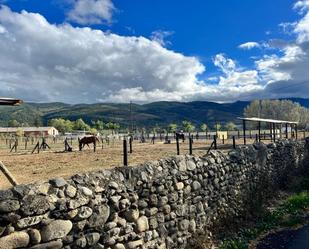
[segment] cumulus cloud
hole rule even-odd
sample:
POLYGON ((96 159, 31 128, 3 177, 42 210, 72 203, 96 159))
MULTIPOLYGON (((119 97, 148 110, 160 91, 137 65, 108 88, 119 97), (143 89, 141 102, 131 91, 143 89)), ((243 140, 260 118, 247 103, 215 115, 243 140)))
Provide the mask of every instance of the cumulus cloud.
POLYGON ((308 81, 309 77, 309 32, 304 24, 307 20, 308 13, 304 10, 299 21, 295 23, 293 31, 296 35, 295 41, 272 40, 268 42, 269 46, 273 46, 277 53, 272 50, 262 51, 269 53, 255 60, 255 66, 251 68, 240 67, 239 63, 223 54, 217 54, 212 61, 221 73, 213 74, 204 81, 199 79, 199 75, 203 74, 206 69, 197 57, 187 56, 170 50, 166 48, 165 36, 161 34, 148 39, 144 37, 122 36, 89 28, 74 27, 69 24, 55 25, 48 22, 42 15, 23 11, 19 13, 11 11, 8 7, 1 6, 0 14, 0 95, 10 97, 17 97, 33 101, 60 101, 72 103, 90 103, 100 101, 107 102, 147 102, 165 100, 182 101, 203 100, 224 102, 239 100, 247 100, 262 97, 308 97, 309 85, 308 81))
POLYGON ((308 98, 309 84, 309 74, 308 70, 309 66, 309 12, 308 14, 309 6, 309 1, 305 1, 298 1, 293 8, 297 9, 301 9, 301 12, 304 16, 298 21, 294 23, 293 33, 297 36, 294 42, 281 43, 280 53, 284 54, 280 56, 275 54, 271 55, 265 55, 263 59, 256 61, 256 66, 263 81, 267 83, 264 91, 274 98, 281 97, 287 97, 291 96, 298 97, 304 97, 308 98))
POLYGON ((0 94, 4 96, 19 96, 29 100, 44 101, 86 102, 107 101, 128 101, 136 98, 140 101, 184 99, 193 95, 197 92, 204 91, 205 86, 198 81, 197 75, 205 71, 204 66, 194 57, 190 57, 168 50, 157 43, 143 37, 126 37, 87 28, 73 27, 69 24, 59 25, 51 25, 42 15, 25 12, 17 13, 3 6, 0 11, 0 24, 3 28, 0 37, 0 94))
POLYGON ((247 43, 240 44, 239 47, 240 49, 249 50, 253 49, 254 48, 260 48, 261 46, 259 43, 255 42, 245 42, 247 43))
POLYGON ((73 0, 73 8, 67 13, 67 17, 69 21, 72 21, 76 23, 84 25, 93 24, 101 24, 106 22, 111 23, 113 14, 115 8, 111 0, 73 0))
POLYGON ((259 83, 258 70, 244 70, 238 67, 237 66, 235 61, 227 57, 223 54, 217 54, 213 60, 215 65, 220 68, 224 75, 219 77, 218 87, 224 88, 229 90, 234 89, 234 91, 237 89, 239 93, 245 93, 249 91, 258 91, 262 90, 262 86, 257 83, 259 83))

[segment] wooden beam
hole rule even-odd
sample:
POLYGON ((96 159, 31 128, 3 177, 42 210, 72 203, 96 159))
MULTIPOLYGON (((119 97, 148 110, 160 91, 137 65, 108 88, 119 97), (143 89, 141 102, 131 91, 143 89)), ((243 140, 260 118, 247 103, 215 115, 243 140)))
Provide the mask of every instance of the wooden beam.
POLYGON ((5 176, 13 186, 19 185, 18 184, 14 177, 13 176, 3 163, 0 160, 0 169, 3 173, 5 176))

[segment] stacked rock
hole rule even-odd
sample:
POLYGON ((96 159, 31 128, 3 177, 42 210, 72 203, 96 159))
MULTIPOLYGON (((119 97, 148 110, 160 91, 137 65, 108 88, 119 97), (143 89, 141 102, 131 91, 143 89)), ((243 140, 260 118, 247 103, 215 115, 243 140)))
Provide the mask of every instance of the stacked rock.
POLYGON ((146 248, 160 249, 167 248, 185 248, 193 235, 199 232, 209 231, 222 221, 237 217, 248 211, 254 202, 263 198, 282 186, 287 182, 288 176, 300 169, 303 157, 303 144, 292 141, 280 141, 267 146, 260 144, 240 147, 226 155, 215 151, 204 157, 188 156, 176 156, 145 164, 138 167, 124 167, 85 174, 77 174, 68 179, 58 178, 45 182, 17 186, 11 189, 0 191, 0 249, 25 248, 39 249, 82 248, 123 249, 146 248))

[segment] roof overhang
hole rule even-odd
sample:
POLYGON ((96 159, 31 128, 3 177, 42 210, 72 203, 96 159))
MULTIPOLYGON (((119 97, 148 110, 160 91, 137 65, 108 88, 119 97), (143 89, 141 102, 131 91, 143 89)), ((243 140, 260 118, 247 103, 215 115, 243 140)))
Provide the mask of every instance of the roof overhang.
POLYGON ((13 106, 19 105, 23 103, 23 101, 19 99, 5 98, 0 98, 0 105, 13 106))
POLYGON ((249 118, 239 117, 238 119, 247 121, 256 122, 274 123, 281 124, 297 124, 300 122, 290 121, 280 120, 272 119, 268 119, 253 117, 249 118))

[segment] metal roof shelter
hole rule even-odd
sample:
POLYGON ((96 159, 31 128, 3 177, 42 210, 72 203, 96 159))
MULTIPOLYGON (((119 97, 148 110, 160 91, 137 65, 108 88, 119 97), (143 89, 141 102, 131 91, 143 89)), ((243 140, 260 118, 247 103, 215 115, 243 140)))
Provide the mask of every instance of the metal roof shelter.
MULTIPOLYGON (((237 118, 243 121, 243 130, 244 140, 244 144, 246 144, 246 121, 254 122, 258 122, 258 135, 257 140, 260 141, 261 141, 261 122, 270 124, 270 137, 272 142, 272 139, 275 143, 276 135, 276 126, 280 124, 280 128, 283 126, 281 125, 285 125, 285 135, 287 139, 288 137, 288 125, 290 125, 290 127, 294 126, 295 130, 296 140, 297 138, 297 126, 299 122, 291 121, 280 120, 272 119, 267 119, 255 117, 248 118, 242 117, 237 118)), ((283 135, 281 134, 282 130, 280 129, 280 137, 283 135)))

